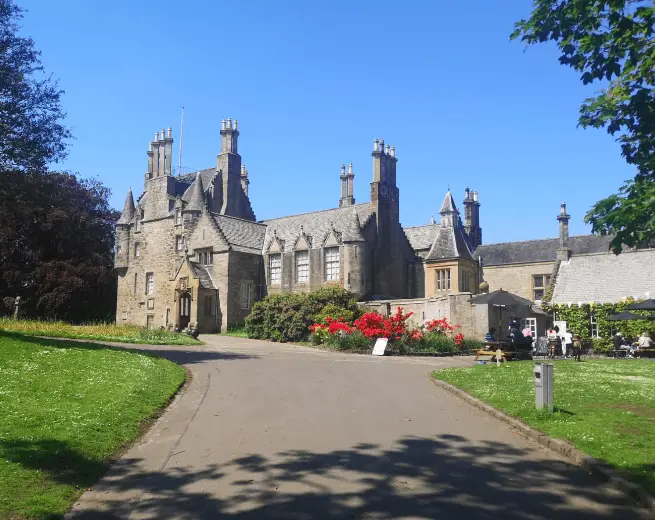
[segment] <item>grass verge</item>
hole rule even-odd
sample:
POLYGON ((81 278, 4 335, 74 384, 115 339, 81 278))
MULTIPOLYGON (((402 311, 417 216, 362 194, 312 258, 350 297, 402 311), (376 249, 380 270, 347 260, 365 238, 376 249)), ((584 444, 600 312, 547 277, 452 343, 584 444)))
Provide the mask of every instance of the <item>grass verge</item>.
POLYGON ((241 324, 239 325, 235 325, 229 326, 225 334, 225 335, 229 336, 245 338, 249 338, 245 328, 245 325, 241 324))
POLYGON ((569 440, 579 449, 608 463, 619 473, 642 486, 651 493, 655 493, 655 362, 644 360, 596 360, 579 363, 572 361, 554 361, 554 378, 555 411, 552 415, 536 411, 534 403, 533 363, 529 361, 506 363, 500 367, 493 365, 477 365, 471 368, 446 369, 434 372, 433 377, 447 382, 523 421, 536 429, 555 437, 569 440))
POLYGON ((183 383, 185 376, 183 368, 165 359, 98 345, 18 336, 0 332, 0 407, 2 418, 0 425, 0 519, 60 519, 78 497, 106 471, 109 460, 127 444, 138 437, 144 422, 155 418, 183 383))
POLYGON ((33 336, 41 336, 74 339, 83 339, 99 341, 106 341, 142 344, 173 345, 198 345, 203 343, 185 334, 177 333, 159 329, 150 329, 134 325, 97 324, 83 325, 73 325, 63 322, 28 320, 14 320, 10 318, 0 317, 0 330, 33 336))

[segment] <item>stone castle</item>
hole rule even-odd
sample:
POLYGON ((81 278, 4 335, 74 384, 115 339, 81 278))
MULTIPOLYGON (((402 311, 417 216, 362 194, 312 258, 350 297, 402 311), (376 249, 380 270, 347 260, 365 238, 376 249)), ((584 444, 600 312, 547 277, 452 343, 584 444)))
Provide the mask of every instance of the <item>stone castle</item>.
POLYGON ((559 216, 560 239, 482 245, 479 193, 467 189, 463 201, 464 221, 449 190, 440 209, 440 221, 404 229, 399 220, 400 197, 396 181, 398 159, 394 147, 376 138, 372 149, 373 168, 369 202, 357 203, 353 196, 354 173, 352 165, 340 167, 341 194, 336 208, 257 222, 248 196, 249 178, 238 151, 239 128, 236 120, 222 120, 220 150, 214 167, 189 175, 172 175, 172 130, 158 132, 149 147, 143 193, 134 201, 131 189, 127 195, 124 210, 116 225, 115 267, 118 273, 117 322, 141 324, 150 327, 183 328, 195 322, 200 332, 225 331, 228 326, 242 322, 255 302, 270 293, 311 291, 326 285, 340 285, 364 300, 436 298, 453 294, 476 294, 483 279, 494 289, 501 287, 538 302, 542 297, 559 262, 573 254, 607 252, 608 237, 568 237, 568 219, 564 205, 559 216))

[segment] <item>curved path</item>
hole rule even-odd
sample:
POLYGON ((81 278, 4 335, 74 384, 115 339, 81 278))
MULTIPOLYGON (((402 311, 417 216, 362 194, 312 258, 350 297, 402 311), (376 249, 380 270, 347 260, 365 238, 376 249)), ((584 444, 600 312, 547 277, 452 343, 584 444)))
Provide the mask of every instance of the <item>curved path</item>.
POLYGON ((323 352, 308 348, 209 335, 203 347, 150 347, 152 351, 186 365, 194 379, 140 443, 132 447, 91 491, 86 492, 68 516, 77 519, 281 519, 292 520, 331 518, 354 519, 555 519, 640 518, 645 515, 630 508, 621 494, 587 475, 584 471, 517 434, 512 429, 435 386, 428 377, 432 369, 471 362, 464 359, 413 358, 379 358, 323 352))

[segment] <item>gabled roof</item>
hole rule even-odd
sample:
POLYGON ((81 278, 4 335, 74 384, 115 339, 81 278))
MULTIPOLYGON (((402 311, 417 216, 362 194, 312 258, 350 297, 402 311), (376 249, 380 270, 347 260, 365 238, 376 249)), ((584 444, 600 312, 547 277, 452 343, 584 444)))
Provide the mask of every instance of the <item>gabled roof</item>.
POLYGON ((197 262, 189 261, 189 265, 193 273, 194 277, 198 279, 200 287, 206 289, 216 289, 216 288, 210 274, 205 267, 198 263, 197 262))
POLYGON ((284 242, 286 252, 292 252, 296 237, 302 232, 313 238, 314 244, 321 244, 331 230, 333 229, 338 233, 343 233, 351 223, 353 211, 357 213, 360 222, 364 227, 371 213, 369 202, 350 206, 266 220, 261 222, 267 226, 264 242, 264 249, 275 236, 284 242))
POLYGON ((264 224, 229 216, 217 214, 210 214, 223 233, 232 249, 244 252, 261 254, 263 248, 266 229, 264 224))
POLYGON ((470 250, 462 228, 459 226, 435 226, 437 229, 436 237, 425 260, 440 260, 462 258, 472 260, 472 255, 470 250))
POLYGON ((358 214, 356 210, 353 210, 350 222, 346 228, 343 232, 342 237, 343 242, 364 242, 365 240, 362 234, 361 230, 361 226, 358 214))
POLYGON ((417 251, 430 249, 436 238, 439 227, 436 223, 426 225, 404 228, 404 232, 408 239, 412 248, 417 251))
MULTIPOLYGON (((513 242, 481 245, 475 251, 474 258, 482 258, 482 264, 487 266, 526 263, 555 261, 557 248, 559 247, 559 238, 513 242)), ((569 245, 574 255, 605 252, 609 251, 609 243, 613 237, 594 235, 582 235, 569 237, 569 245)))
POLYGON ((572 256, 569 261, 561 263, 556 276, 552 299, 552 303, 563 304, 585 302, 613 303, 627 297, 638 299, 651 298, 655 296, 655 248, 646 250, 626 251, 617 256, 611 253, 572 256))
POLYGON ((195 180, 190 189, 189 192, 187 205, 185 206, 184 211, 202 211, 205 207, 205 195, 202 180, 200 173, 198 173, 195 180))

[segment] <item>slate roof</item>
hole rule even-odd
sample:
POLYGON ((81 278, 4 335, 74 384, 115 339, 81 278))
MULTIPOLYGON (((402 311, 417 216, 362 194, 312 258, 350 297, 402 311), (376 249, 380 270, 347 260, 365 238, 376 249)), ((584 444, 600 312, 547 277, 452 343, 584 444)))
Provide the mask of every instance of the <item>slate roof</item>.
MULTIPOLYGON (((555 261, 556 257, 556 251, 559 246, 559 238, 544 239, 481 245, 475 250, 474 259, 482 258, 482 264, 487 266, 513 264, 555 261)), ((575 255, 595 253, 606 253, 609 249, 609 243, 612 237, 595 235, 581 235, 569 237, 569 246, 575 255)))
POLYGON ((404 228, 404 232, 408 239, 412 248, 417 251, 430 249, 436 238, 439 227, 436 223, 427 225, 404 228))
POLYGON ((446 194, 440 210, 440 214, 448 213, 457 212, 456 205, 451 193, 449 189, 446 194))
POLYGON ((132 192, 131 187, 127 194, 124 209, 119 219, 116 224, 120 225, 122 224, 126 225, 130 224, 134 216, 136 210, 135 206, 132 192))
POLYGON ((264 252, 275 236, 284 242, 284 249, 286 253, 292 251, 296 240, 302 231, 311 238, 315 247, 320 246, 334 225, 336 233, 342 233, 346 231, 353 218, 353 210, 357 214, 362 227, 366 225, 368 219, 371 215, 369 202, 355 205, 272 219, 262 221, 266 226, 266 232, 262 252, 264 252))
POLYGON ((194 182, 189 190, 184 194, 188 197, 187 204, 184 209, 184 211, 201 211, 205 206, 205 197, 204 188, 201 175, 198 173, 194 182))
POLYGON ((189 261, 189 264, 193 272, 195 277, 199 279, 199 284, 201 288, 208 289, 216 289, 212 279, 209 273, 204 266, 196 262, 189 261))
POLYGON ((552 299, 553 303, 563 304, 585 302, 614 303, 628 296, 637 299, 651 298, 655 296, 655 249, 622 252, 618 257, 611 253, 574 256, 567 262, 561 262, 555 281, 555 286, 552 299))
POLYGON ((459 258, 472 259, 472 255, 470 250, 462 228, 458 225, 452 226, 440 225, 436 226, 437 230, 436 237, 428 254, 425 260, 438 260, 459 258))
POLYGON ((261 254, 263 248, 266 229, 264 224, 224 215, 216 214, 211 215, 225 236, 232 249, 244 252, 261 254))

